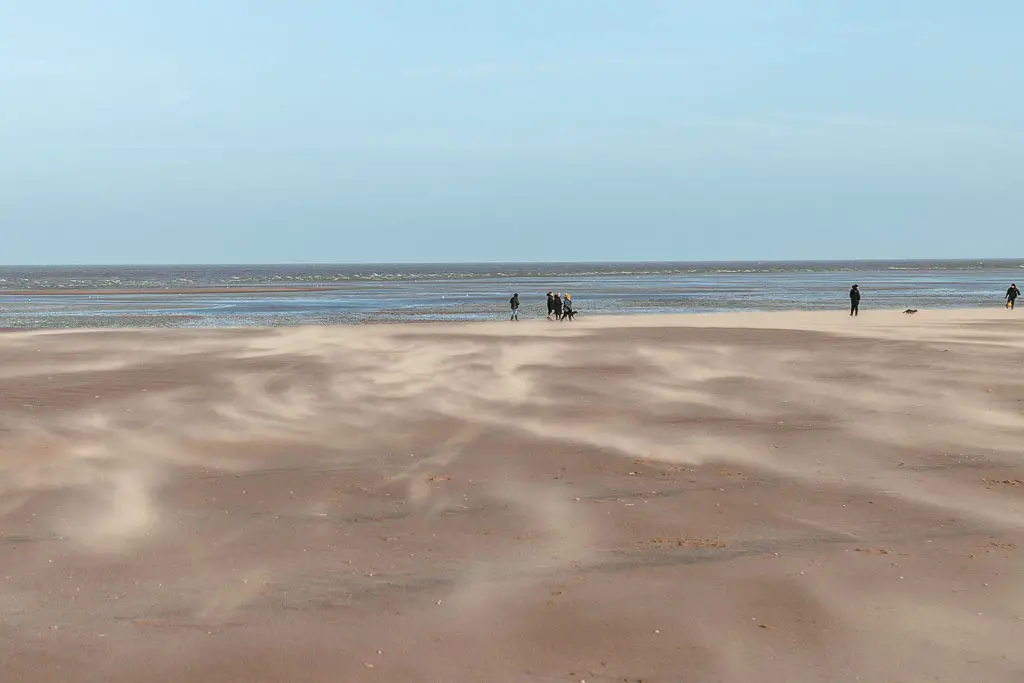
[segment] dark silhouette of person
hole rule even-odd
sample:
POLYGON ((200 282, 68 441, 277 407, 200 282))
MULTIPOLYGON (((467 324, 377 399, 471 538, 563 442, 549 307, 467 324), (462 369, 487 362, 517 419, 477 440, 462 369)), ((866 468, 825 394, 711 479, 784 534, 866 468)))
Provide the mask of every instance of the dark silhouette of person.
POLYGON ((851 307, 850 316, 859 316, 859 304, 861 299, 861 295, 858 284, 854 284, 851 289, 849 295, 850 297, 851 307))
POLYGON ((561 296, 561 293, 556 293, 553 300, 554 312, 556 319, 559 320, 561 319, 563 310, 563 304, 561 296))
POLYGON ((553 292, 549 291, 547 294, 547 318, 550 320, 554 312, 554 297, 553 292))
POLYGON ((510 300, 511 314, 510 321, 517 321, 520 319, 518 317, 520 305, 518 293, 514 293, 510 300))
POLYGON ((1018 296, 1020 296, 1020 292, 1015 283, 1011 283, 1011 285, 1008 289, 1006 293, 1006 297, 1007 307, 1014 310, 1015 301, 1018 296))

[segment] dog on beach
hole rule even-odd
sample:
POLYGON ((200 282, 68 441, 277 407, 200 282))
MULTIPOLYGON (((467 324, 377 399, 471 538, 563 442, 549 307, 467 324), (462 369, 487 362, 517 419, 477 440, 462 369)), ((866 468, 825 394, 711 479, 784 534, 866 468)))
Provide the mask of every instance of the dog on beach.
POLYGON ((562 320, 566 319, 571 320, 575 319, 576 311, 570 308, 563 310, 562 320))
POLYGON ((913 309, 907 308, 903 313, 906 315, 912 315, 918 312, 918 309, 913 309))

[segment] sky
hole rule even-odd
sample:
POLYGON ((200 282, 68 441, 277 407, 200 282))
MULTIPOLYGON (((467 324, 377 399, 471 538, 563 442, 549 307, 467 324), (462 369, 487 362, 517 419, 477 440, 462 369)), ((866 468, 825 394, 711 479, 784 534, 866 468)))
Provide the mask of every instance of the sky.
POLYGON ((700 0, 95 0, 5 0, 0 3, 0 264, 30 264, 729 260, 1009 257, 1024 256, 1024 39, 1024 4, 1013 0, 700 0))

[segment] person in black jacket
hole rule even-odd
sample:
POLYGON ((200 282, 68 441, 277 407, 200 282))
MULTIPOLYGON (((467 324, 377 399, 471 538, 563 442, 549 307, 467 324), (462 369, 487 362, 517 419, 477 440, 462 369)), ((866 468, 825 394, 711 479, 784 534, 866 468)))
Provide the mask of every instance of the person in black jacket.
POLYGON ((850 316, 859 316, 859 304, 861 299, 861 295, 858 284, 854 284, 851 289, 849 294, 851 303, 851 309, 850 316))
POLYGON ((562 301, 561 292, 555 294, 553 302, 554 309, 554 313, 557 320, 561 320, 562 316, 563 303, 562 301))
POLYGON ((1013 282, 1006 292, 1006 304, 1009 309, 1014 309, 1015 301, 1018 296, 1020 296, 1020 291, 1013 282))
POLYGON ((520 319, 518 317, 520 305, 518 293, 515 293, 510 300, 511 314, 510 321, 517 321, 520 319))
POLYGON ((550 321, 554 312, 554 295, 550 290, 547 294, 547 319, 550 321))

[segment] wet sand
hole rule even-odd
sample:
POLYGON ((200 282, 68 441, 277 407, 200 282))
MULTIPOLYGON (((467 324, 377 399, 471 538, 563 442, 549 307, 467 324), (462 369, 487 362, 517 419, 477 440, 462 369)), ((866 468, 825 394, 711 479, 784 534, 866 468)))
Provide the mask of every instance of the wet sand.
POLYGON ((0 677, 4 682, 339 681, 788 681, 1024 681, 1024 367, 1023 314, 996 310, 899 313, 787 313, 585 319, 576 322, 212 330, 13 332, 0 336, 0 677))
POLYGON ((180 295, 215 295, 235 294, 242 295, 280 293, 304 293, 338 291, 344 288, 340 285, 310 286, 268 286, 226 285, 219 286, 180 288, 145 288, 93 289, 71 288, 29 289, 0 289, 0 296, 17 297, 68 296, 91 296, 98 297, 121 296, 157 296, 180 295))

